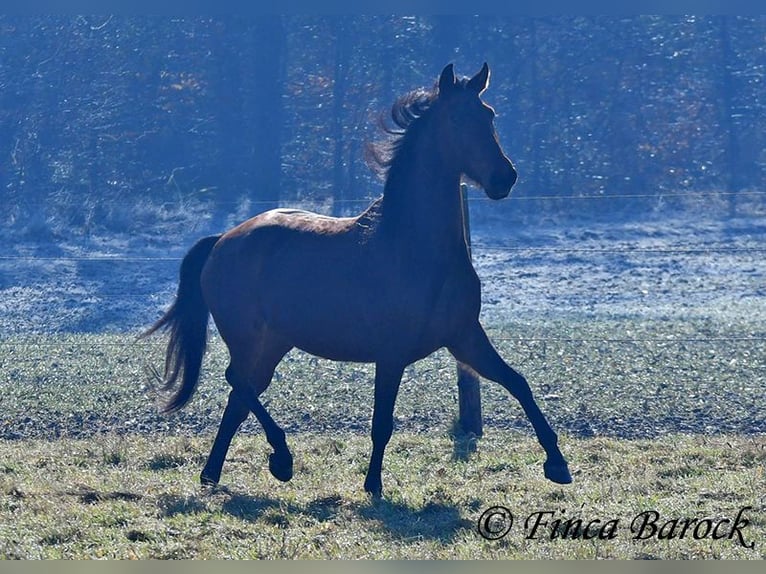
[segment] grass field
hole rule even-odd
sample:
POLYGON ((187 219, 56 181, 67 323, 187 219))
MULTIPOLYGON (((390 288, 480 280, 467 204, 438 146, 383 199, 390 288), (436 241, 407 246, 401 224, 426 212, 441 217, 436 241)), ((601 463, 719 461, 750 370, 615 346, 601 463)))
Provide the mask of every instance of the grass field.
POLYGON ((204 491, 195 481, 209 444, 204 438, 104 435, 100 439, 5 442, 0 445, 0 556, 7 558, 654 558, 765 558, 764 470, 766 443, 762 438, 668 436, 660 440, 564 439, 563 448, 573 461, 575 483, 559 488, 541 478, 539 449, 530 438, 511 431, 497 431, 481 441, 478 451, 466 461, 455 461, 452 441, 446 436, 400 433, 391 441, 385 467, 386 498, 370 501, 361 489, 369 447, 366 437, 345 433, 333 436, 302 433, 293 437, 297 474, 290 484, 277 483, 264 468, 268 447, 257 436, 240 439, 230 453, 223 487, 204 491), (630 524, 642 511, 658 511, 662 522, 680 518, 734 519, 744 507, 749 524, 741 529, 743 539, 695 540, 689 531, 683 540, 635 540, 630 524), (613 540, 553 538, 555 518, 618 520, 613 540), (485 540, 477 533, 477 522, 484 510, 503 504, 515 514, 514 528, 501 540, 485 540), (522 523, 540 510, 553 512, 534 533, 522 523))
POLYGON ((227 397, 222 375, 226 362, 225 348, 214 338, 198 394, 189 408, 172 417, 158 414, 158 392, 149 384, 148 367, 161 365, 162 339, 136 344, 130 335, 77 335, 10 337, 0 341, 0 557, 9 558, 652 558, 766 558, 766 423, 764 331, 760 324, 616 319, 606 321, 522 322, 490 331, 503 355, 527 375, 541 406, 561 436, 562 449, 571 463, 575 483, 564 487, 545 481, 541 468, 543 457, 517 404, 491 383, 482 383, 485 435, 479 441, 451 436, 457 401, 453 361, 441 352, 407 370, 396 412, 396 430, 384 460, 384 500, 369 500, 362 488, 370 447, 368 435, 372 393, 372 367, 320 361, 296 352, 286 358, 265 398, 273 417, 285 427, 296 459, 296 477, 288 484, 279 483, 267 473, 268 446, 255 422, 247 421, 230 451, 220 488, 203 490, 196 482, 227 397), (515 515, 510 532, 498 540, 485 540, 476 529, 483 512, 499 504, 515 515), (655 536, 635 540, 640 522, 658 512, 655 536), (695 519, 680 538, 684 520, 695 519), (732 529, 737 516, 749 523, 732 529))

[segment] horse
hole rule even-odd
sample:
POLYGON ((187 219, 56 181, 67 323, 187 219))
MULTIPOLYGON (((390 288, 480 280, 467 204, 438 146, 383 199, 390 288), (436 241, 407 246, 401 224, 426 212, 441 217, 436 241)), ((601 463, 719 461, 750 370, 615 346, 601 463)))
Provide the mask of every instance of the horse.
POLYGON ((291 480, 294 462, 284 433, 264 407, 259 397, 268 387, 279 362, 293 348, 333 361, 375 363, 374 400, 371 429, 372 450, 363 488, 373 497, 382 497, 382 460, 393 430, 393 412, 404 368, 443 347, 482 377, 499 383, 519 401, 547 457, 543 465, 544 477, 561 485, 572 481, 568 465, 557 444, 557 436, 536 403, 527 380, 500 357, 480 323, 481 283, 468 254, 463 225, 460 185, 463 176, 476 183, 494 201, 507 197, 517 179, 516 168, 501 148, 494 124, 495 111, 480 98, 489 85, 490 70, 486 62, 475 76, 457 78, 452 64, 446 65, 432 89, 418 89, 399 98, 391 108, 395 128, 389 128, 388 146, 376 156, 385 174, 384 193, 357 216, 335 218, 295 209, 276 209, 263 212, 220 235, 200 239, 182 259, 176 297, 167 311, 143 336, 162 330, 169 331, 163 379, 171 396, 164 408, 169 412, 183 408, 195 393, 206 345, 210 314, 231 356, 224 375, 231 389, 212 448, 199 478, 203 485, 218 485, 230 442, 251 411, 260 423, 273 452, 269 455, 269 472, 280 481, 291 480))

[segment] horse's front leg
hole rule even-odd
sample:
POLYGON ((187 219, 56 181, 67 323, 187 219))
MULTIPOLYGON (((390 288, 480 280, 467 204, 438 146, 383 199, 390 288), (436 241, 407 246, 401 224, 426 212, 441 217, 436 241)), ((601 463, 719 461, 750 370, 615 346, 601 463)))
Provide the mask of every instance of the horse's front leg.
POLYGON ((366 491, 376 497, 382 497, 382 482, 381 475, 384 452, 392 434, 393 428, 393 415, 395 403, 404 369, 400 367, 393 367, 377 363, 376 368, 374 391, 374 405, 371 434, 373 446, 370 462, 364 485, 366 491))
POLYGON ((506 363, 494 348, 480 324, 476 322, 463 339, 449 349, 457 360, 467 364, 481 376, 499 383, 505 388, 518 400, 536 432, 538 440, 547 454, 547 459, 544 465, 544 473, 547 478, 557 483, 569 484, 572 480, 566 461, 558 447, 557 435, 552 429, 535 401, 530 388, 525 378, 506 363))

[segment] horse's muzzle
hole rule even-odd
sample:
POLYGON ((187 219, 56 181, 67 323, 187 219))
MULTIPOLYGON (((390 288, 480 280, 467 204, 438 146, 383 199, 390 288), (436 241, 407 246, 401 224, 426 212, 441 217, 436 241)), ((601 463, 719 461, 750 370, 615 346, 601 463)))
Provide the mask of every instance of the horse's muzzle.
POLYGON ((511 167, 506 173, 494 175, 490 180, 488 185, 485 188, 485 192, 490 199, 497 200, 506 198, 510 193, 513 186, 517 180, 517 172, 511 167))

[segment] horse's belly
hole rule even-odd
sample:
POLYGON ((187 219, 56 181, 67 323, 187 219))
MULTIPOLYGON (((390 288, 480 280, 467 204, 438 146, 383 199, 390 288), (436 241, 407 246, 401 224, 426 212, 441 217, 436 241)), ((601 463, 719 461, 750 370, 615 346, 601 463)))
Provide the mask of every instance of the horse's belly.
POLYGON ((313 297, 297 300, 288 298, 263 307, 265 322, 293 345, 311 354, 333 360, 356 362, 376 362, 393 353, 400 352, 403 342, 409 335, 407 326, 397 326, 398 321, 393 318, 393 312, 388 316, 364 294, 353 295, 348 289, 340 296, 322 296, 319 292, 313 297))
POLYGON ((409 338, 407 333, 400 333, 394 336, 382 336, 378 333, 373 332, 361 337, 356 333, 351 333, 349 337, 340 336, 326 333, 319 337, 309 336, 304 339, 299 336, 295 337, 295 346, 303 351, 316 356, 336 361, 369 363, 388 362, 401 363, 406 365, 428 356, 442 345, 423 344, 416 341, 402 342, 409 338))
POLYGON ((381 278, 372 281, 368 278, 346 279, 342 289, 333 282, 316 279, 302 284, 309 289, 287 288, 272 291, 261 300, 263 317, 267 325, 295 346, 311 354, 334 360, 356 362, 375 362, 393 360, 408 363, 426 356, 444 344, 440 333, 433 333, 432 317, 428 310, 434 308, 419 294, 397 288, 396 282, 381 278))
POLYGON ((308 337, 304 339, 298 337, 295 341, 295 346, 299 349, 313 355, 335 361, 369 363, 377 362, 379 358, 375 348, 364 345, 360 345, 358 341, 346 340, 337 337, 320 339, 312 337, 308 337))

